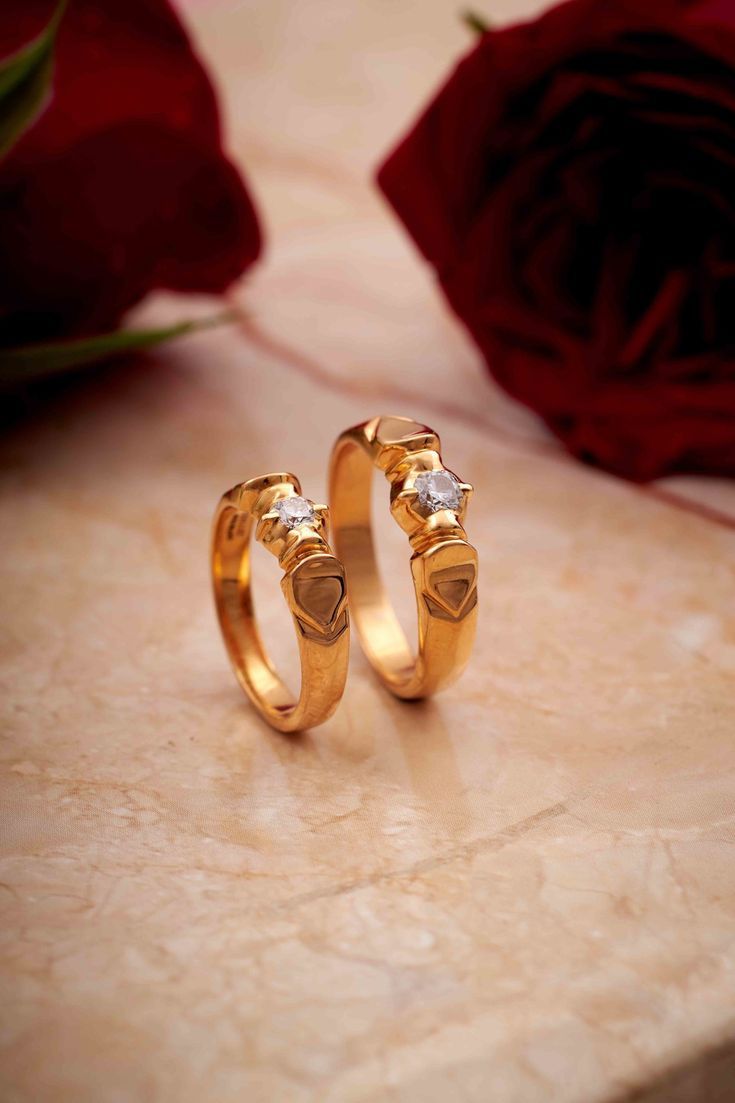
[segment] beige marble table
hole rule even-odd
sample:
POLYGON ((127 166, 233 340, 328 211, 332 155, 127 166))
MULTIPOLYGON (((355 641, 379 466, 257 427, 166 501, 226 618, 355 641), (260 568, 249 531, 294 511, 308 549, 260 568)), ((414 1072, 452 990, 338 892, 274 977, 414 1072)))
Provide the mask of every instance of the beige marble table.
MULTIPOLYGON (((234 296, 242 325, 203 334, 145 359, 94 373, 17 426, 2 444, 2 674, 0 1098, 6 1103, 347 1103, 353 1101, 544 1103, 731 1101, 735 1095, 735 490, 730 484, 682 479, 640 490, 568 461, 531 416, 491 387, 473 350, 440 304, 429 275, 372 189, 369 172, 468 39, 451 5, 275 0, 188 2, 187 12, 205 55, 219 74, 233 151, 247 165, 270 237, 268 260, 234 296), (293 468, 312 497, 323 498, 328 447, 341 427, 381 412, 408 413, 440 429, 448 462, 478 486, 469 525, 482 557, 481 618, 475 658, 463 681, 433 702, 408 707, 379 690, 356 645, 344 705, 325 727, 293 739, 265 729, 236 691, 215 626, 207 570, 209 516, 222 489, 264 470, 293 468)), ((294 660, 272 563, 257 562, 265 632, 280 661, 294 660)), ((156 301, 142 313, 160 318, 211 309, 211 304, 156 301)), ((382 512, 387 562, 406 567, 403 540, 382 512)), ((395 569, 396 591, 410 617, 409 582, 395 569)), ((522 10, 508 2, 494 4, 498 20, 522 10)))

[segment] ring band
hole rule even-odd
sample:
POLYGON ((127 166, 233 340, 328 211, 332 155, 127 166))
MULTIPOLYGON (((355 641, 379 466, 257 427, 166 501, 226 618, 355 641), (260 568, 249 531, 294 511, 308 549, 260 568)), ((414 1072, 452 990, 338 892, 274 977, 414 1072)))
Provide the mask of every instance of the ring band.
POLYGON ((222 496, 214 518, 212 564, 215 601, 221 630, 237 679, 254 705, 274 728, 291 733, 321 724, 333 713, 343 693, 347 673, 349 646, 349 626, 344 569, 326 542, 328 507, 316 505, 301 496, 299 480, 289 473, 268 474, 239 485, 222 496), (280 584, 295 623, 301 664, 301 690, 297 701, 277 674, 265 650, 257 628, 251 585, 250 540, 254 525, 256 539, 276 556, 285 573, 280 584))
POLYGON ((366 656, 388 689, 403 699, 426 697, 456 679, 466 665, 474 640, 477 618, 477 553, 467 540, 462 523, 472 488, 442 466, 439 437, 431 429, 405 417, 378 417, 343 432, 333 448, 330 473, 330 501, 334 547, 346 570, 351 611, 366 656), (370 506, 373 466, 383 471, 391 486, 391 514, 408 535, 413 552, 410 562, 417 602, 418 624, 418 654, 415 658, 380 581, 371 527, 370 506))

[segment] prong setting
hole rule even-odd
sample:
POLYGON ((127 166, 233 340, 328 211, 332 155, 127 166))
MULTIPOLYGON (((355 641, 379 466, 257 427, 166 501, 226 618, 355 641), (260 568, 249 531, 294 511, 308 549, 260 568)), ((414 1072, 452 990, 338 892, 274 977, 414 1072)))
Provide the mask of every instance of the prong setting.
POLYGON ((255 513, 259 517, 255 534, 257 540, 281 561, 282 568, 286 569, 304 554, 312 554, 325 548, 328 525, 328 507, 322 503, 317 504, 301 496, 300 488, 289 482, 284 481, 256 504, 255 513))
POLYGON ((413 541, 421 543, 462 527, 468 502, 473 492, 472 485, 459 479, 455 474, 444 467, 438 452, 428 452, 424 450, 419 454, 407 455, 401 467, 399 477, 393 481, 391 497, 391 509, 395 519, 413 541))

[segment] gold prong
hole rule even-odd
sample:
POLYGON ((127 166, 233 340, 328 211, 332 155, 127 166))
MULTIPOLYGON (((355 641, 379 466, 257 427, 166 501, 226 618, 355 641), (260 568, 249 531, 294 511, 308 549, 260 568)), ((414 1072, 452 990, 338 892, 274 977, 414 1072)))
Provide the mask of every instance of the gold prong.
POLYGON ((274 511, 270 511, 260 517, 256 527, 255 536, 259 542, 263 542, 266 535, 272 530, 274 526, 279 520, 278 516, 274 511))

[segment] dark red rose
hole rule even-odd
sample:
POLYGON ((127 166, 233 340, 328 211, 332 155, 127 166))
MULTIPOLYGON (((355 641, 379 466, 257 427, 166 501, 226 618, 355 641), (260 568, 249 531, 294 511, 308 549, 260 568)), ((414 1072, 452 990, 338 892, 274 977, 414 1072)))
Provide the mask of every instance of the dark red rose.
MULTIPOLYGON (((153 288, 220 293, 256 259, 262 242, 255 213, 239 173, 223 154, 217 105, 212 86, 171 6, 164 0, 71 0, 61 22, 56 45, 52 102, 0 164, 0 344, 5 346, 95 333, 116 328, 123 314, 153 288)), ((0 13, 0 57, 19 47, 39 33, 54 8, 50 0, 5 0, 0 13)))
POLYGON ((735 474, 735 0, 572 0, 531 23, 483 35, 379 173, 379 183, 438 276, 450 303, 479 345, 495 378, 514 396, 536 410, 575 455, 633 479, 648 479, 672 471, 735 474))

